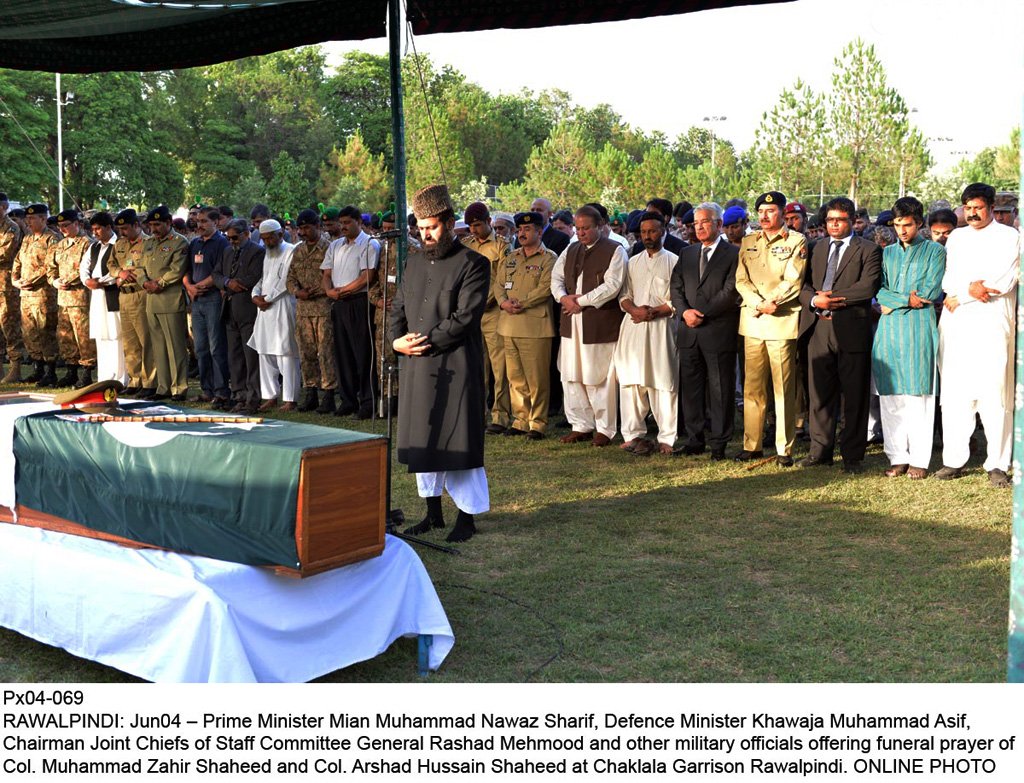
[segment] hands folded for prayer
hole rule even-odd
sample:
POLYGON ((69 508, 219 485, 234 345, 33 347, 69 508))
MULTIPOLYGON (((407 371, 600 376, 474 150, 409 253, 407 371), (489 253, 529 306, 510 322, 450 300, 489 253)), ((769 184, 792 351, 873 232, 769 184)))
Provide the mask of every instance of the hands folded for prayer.
POLYGON ((813 307, 823 310, 828 310, 832 311, 846 307, 846 297, 834 296, 832 291, 817 291, 811 303, 813 307))
POLYGON ((393 350, 397 353, 409 356, 419 356, 429 351, 431 347, 428 341, 428 336, 417 333, 408 333, 403 336, 398 338, 393 341, 393 350))
POLYGON ((500 308, 511 314, 519 314, 523 312, 524 308, 520 301, 514 298, 510 298, 499 304, 500 308))
POLYGON ((691 328, 695 328, 701 325, 704 319, 704 314, 698 310, 694 309, 689 309, 684 311, 682 317, 687 327, 691 328))
POLYGON ((982 280, 978 280, 971 283, 968 289, 968 293, 975 299, 984 303, 988 302, 992 296, 998 296, 1002 294, 999 290, 987 287, 982 280))

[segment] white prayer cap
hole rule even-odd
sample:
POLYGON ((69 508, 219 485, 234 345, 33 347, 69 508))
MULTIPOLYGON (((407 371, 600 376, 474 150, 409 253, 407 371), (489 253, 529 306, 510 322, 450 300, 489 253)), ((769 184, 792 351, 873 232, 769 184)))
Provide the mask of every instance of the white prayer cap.
POLYGON ((282 226, 276 219, 264 219, 259 226, 259 234, 267 234, 275 232, 282 231, 282 226))

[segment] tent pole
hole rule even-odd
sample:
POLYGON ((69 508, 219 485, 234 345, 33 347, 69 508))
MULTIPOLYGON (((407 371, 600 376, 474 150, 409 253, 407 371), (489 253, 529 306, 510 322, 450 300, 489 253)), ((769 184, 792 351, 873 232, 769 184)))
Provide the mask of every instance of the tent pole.
POLYGON ((58 196, 58 212, 62 212, 64 208, 63 163, 62 126, 62 108, 63 104, 61 86, 61 75, 58 71, 55 75, 56 107, 57 115, 57 174, 58 196))
POLYGON ((406 199, 406 160, 403 97, 401 70, 401 33, 403 29, 401 0, 388 0, 388 24, 391 108, 392 122, 394 187, 396 219, 396 226, 399 231, 396 244, 396 273, 399 282, 402 278, 408 250, 408 227, 406 199))

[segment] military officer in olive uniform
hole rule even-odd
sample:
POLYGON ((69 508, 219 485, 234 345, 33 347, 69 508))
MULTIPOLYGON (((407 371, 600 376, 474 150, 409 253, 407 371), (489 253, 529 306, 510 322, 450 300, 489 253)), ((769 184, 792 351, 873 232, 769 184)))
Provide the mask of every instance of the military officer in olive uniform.
POLYGON ((288 292, 296 297, 295 335, 298 344, 304 396, 297 410, 329 414, 335 411, 335 394, 338 384, 334 345, 334 331, 331 316, 331 300, 327 297, 322 284, 323 274, 321 270, 330 241, 322 235, 319 215, 314 209, 303 209, 296 218, 299 240, 293 251, 286 282, 288 292))
POLYGON ((70 208, 58 214, 58 227, 64 237, 51 251, 47 276, 48 283, 57 290, 57 339, 60 356, 66 367, 65 375, 54 385, 58 387, 83 387, 92 383, 92 372, 96 365, 96 349, 94 340, 89 337, 89 313, 90 293, 80 278, 81 261, 93 243, 91 237, 81 235, 81 220, 76 209, 70 208), (83 371, 83 379, 78 378, 80 366, 83 371))
POLYGON ((787 228, 784 221, 785 196, 777 191, 761 194, 755 202, 761 230, 743 237, 740 245, 736 279, 736 290, 742 298, 739 332, 744 338, 745 381, 744 386, 744 430, 743 449, 735 458, 742 462, 762 457, 762 436, 767 405, 767 382, 770 377, 773 385, 777 422, 776 433, 777 463, 783 467, 793 466, 792 449, 794 444, 797 388, 797 344, 800 310, 799 293, 802 285, 807 256, 805 236, 787 228))
POLYGON ((116 278, 119 294, 119 308, 128 384, 123 395, 146 400, 156 393, 156 369, 146 323, 146 293, 142 286, 145 276, 141 266, 145 244, 149 237, 145 232, 135 209, 125 209, 115 216, 115 229, 119 237, 108 260, 108 273, 116 278))
POLYGON ((11 283, 13 263, 19 251, 24 233, 20 225, 8 216, 9 201, 6 193, 0 193, 0 332, 3 338, 10 367, 8 373, 0 379, 0 383, 14 383, 20 381, 22 356, 24 349, 21 333, 20 316, 20 299, 18 290, 11 283))
POLYGON ((157 377, 157 390, 152 399, 164 399, 169 395, 173 401, 185 401, 188 378, 187 329, 184 290, 181 282, 186 270, 188 242, 185 238, 173 230, 171 212, 162 204, 148 213, 146 220, 152 236, 145 242, 142 259, 143 287, 146 293, 146 307, 147 329, 151 342, 157 377))
POLYGON ((550 393, 550 357, 555 328, 551 305, 551 276, 557 256, 542 244, 542 234, 546 227, 544 216, 536 212, 522 212, 514 217, 519 246, 500 262, 491 292, 499 307, 497 332, 502 341, 511 402, 512 423, 505 436, 525 435, 532 440, 542 440, 546 428, 550 393))
POLYGON ((25 236, 12 269, 12 285, 20 291, 21 328, 26 350, 34 365, 34 372, 23 382, 34 383, 41 387, 54 385, 57 381, 56 372, 57 345, 56 340, 56 291, 47 282, 48 263, 50 254, 58 239, 47 226, 48 208, 45 204, 33 204, 26 208, 26 221, 30 233, 25 236))
MULTIPOLYGON (((398 359, 390 342, 386 338, 388 312, 397 290, 397 268, 398 244, 395 238, 389 237, 382 240, 386 252, 382 252, 381 268, 385 271, 378 274, 369 292, 369 302, 374 308, 374 335, 379 378, 382 398, 391 393, 386 402, 393 416, 397 414, 397 410, 400 380, 397 372, 392 374, 389 389, 387 366, 398 367, 398 359)), ((395 212, 387 212, 381 216, 381 231, 386 232, 395 229, 395 212)), ((410 251, 415 246, 410 241, 410 251)))

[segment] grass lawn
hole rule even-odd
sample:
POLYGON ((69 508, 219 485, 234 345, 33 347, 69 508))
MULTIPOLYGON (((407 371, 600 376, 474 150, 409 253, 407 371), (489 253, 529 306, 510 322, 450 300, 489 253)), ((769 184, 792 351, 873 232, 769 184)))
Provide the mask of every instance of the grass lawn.
MULTIPOLYGON (((637 458, 614 446, 603 448, 488 436, 486 457, 493 511, 478 518, 479 535, 460 547, 459 557, 417 547, 455 630, 456 645, 433 682, 809 681, 1005 681, 1011 511, 1011 492, 991 489, 977 458, 968 476, 953 482, 888 479, 880 474, 888 464, 879 446, 870 447, 864 475, 848 477, 836 467, 782 469, 770 464, 750 470, 734 461, 711 463, 707 456, 637 458)), ((129 676, 0 629, 0 681, 132 681, 129 676)), ((323 677, 328 682, 417 681, 415 640, 400 640, 382 656, 323 677)), ((399 465, 394 479, 394 503, 414 523, 424 512, 412 478, 399 465)), ((295 413, 281 418, 381 432, 384 425, 295 413)), ((456 513, 446 496, 445 513, 450 529, 456 513)), ((443 543, 442 530, 428 538, 443 543)))

